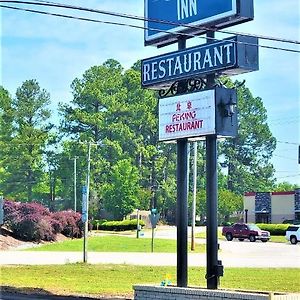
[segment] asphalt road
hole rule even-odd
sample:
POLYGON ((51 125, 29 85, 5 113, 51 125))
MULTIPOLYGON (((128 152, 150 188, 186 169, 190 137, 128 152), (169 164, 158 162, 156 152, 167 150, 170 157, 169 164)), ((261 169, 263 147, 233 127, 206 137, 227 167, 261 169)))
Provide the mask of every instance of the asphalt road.
MULTIPOLYGON (((252 243, 246 240, 242 242, 235 240, 230 242, 223 240, 219 240, 220 248, 219 257, 222 261, 224 267, 239 267, 272 268, 300 268, 300 243, 296 245, 292 245, 289 243, 270 243, 272 242, 263 243, 259 241, 252 243)), ((176 253, 118 253, 114 252, 110 253, 88 252, 88 263, 95 264, 121 264, 142 265, 165 266, 176 266, 177 262, 177 258, 176 253)), ((83 253, 79 252, 58 252, 14 251, 0 251, 0 265, 29 265, 60 264, 83 262, 83 253)), ((206 253, 188 253, 188 266, 206 266, 206 253)), ((156 238, 168 238, 172 239, 176 238, 176 228, 172 227, 165 229, 161 229, 156 232, 156 238)), ((201 243, 205 243, 204 239, 199 239, 195 242, 201 243)), ((151 232, 147 232, 145 236, 151 235, 151 232)), ((155 240, 154 242, 154 252, 155 250, 155 240)))

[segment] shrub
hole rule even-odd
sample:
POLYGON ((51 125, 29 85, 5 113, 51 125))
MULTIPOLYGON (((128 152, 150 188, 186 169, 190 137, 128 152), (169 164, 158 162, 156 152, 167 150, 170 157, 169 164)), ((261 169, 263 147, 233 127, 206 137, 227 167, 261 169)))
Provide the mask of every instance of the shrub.
POLYGON ((278 236, 284 236, 286 231, 289 226, 289 224, 266 224, 262 223, 260 224, 256 224, 261 230, 265 230, 269 231, 271 235, 278 236))
POLYGON ((227 221, 227 222, 224 221, 220 224, 223 226, 230 226, 234 224, 235 223, 231 222, 227 221))
POLYGON ((4 221, 5 225, 13 231, 13 235, 16 237, 27 241, 54 240, 55 236, 55 233, 50 223, 50 212, 47 208, 40 204, 35 202, 29 203, 22 203, 5 200, 4 205, 4 221))
POLYGON ((107 221, 106 219, 98 220, 96 219, 91 221, 92 229, 94 230, 98 230, 100 225, 101 225, 105 222, 107 222, 107 221))
POLYGON ((21 203, 10 201, 4 201, 4 222, 7 227, 12 230, 15 237, 30 241, 36 241, 47 240, 45 241, 55 240, 55 236, 58 232, 70 237, 82 237, 82 229, 81 214, 71 211, 66 211, 51 213, 49 209, 40 204, 35 202, 27 203, 21 203))
POLYGON ((15 227, 13 232, 15 236, 21 239, 28 241, 36 241, 38 242, 42 240, 50 241, 55 240, 55 234, 51 225, 49 221, 45 219, 41 218, 38 217, 38 215, 30 214, 31 215, 24 216, 20 222, 15 227))
POLYGON ((48 208, 47 208, 41 204, 36 202, 31 202, 29 203, 20 203, 19 207, 18 208, 20 214, 22 215, 26 215, 35 214, 41 216, 48 216, 51 214, 48 208))
POLYGON ((53 213, 52 216, 54 229, 56 232, 60 232, 66 236, 71 237, 82 237, 82 234, 83 224, 81 220, 81 214, 70 210, 68 211, 62 211, 53 213))
POLYGON ((21 219, 19 212, 19 208, 20 204, 19 202, 9 201, 10 200, 5 200, 3 205, 4 213, 4 223, 8 228, 12 229, 13 226, 18 223, 21 219))
MULTIPOLYGON (((99 225, 99 229, 103 230, 112 231, 118 231, 133 230, 137 228, 137 220, 135 219, 133 220, 114 221, 107 221, 99 225)), ((139 224, 141 227, 145 226, 145 225, 144 221, 140 220, 139 223, 139 224)))

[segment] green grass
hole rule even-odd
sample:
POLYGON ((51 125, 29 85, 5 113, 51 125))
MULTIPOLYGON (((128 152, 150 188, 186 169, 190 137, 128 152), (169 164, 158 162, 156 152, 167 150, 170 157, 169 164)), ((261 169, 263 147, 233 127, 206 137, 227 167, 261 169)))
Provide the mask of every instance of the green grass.
MULTIPOLYGON (((171 278, 171 283, 176 285, 176 267, 162 267, 140 266, 118 265, 100 265, 68 264, 70 265, 42 266, 1 266, 1 285, 25 289, 39 289, 56 294, 82 294, 105 295, 132 295, 132 285, 137 284, 159 284, 169 274, 171 278)), ((248 290, 256 290, 284 292, 300 292, 299 281, 299 269, 278 269, 226 268, 224 276, 221 280, 221 284, 220 288, 224 288, 248 290)), ((206 287, 205 272, 205 268, 201 267, 189 268, 189 286, 206 287)))
POLYGON ((285 243, 289 242, 285 239, 285 236, 273 236, 272 234, 270 241, 271 242, 281 243, 285 243))
MULTIPOLYGON (((197 238, 206 239, 206 231, 198 233, 196 233, 195 236, 197 238)), ((222 236, 222 231, 218 230, 218 239, 224 239, 224 236, 222 236)))
MULTIPOLYGON (((88 251, 103 252, 151 252, 151 238, 140 238, 138 239, 130 237, 110 235, 105 236, 91 237, 88 238, 88 251)), ((83 251, 83 239, 75 239, 56 243, 46 244, 42 246, 28 249, 24 251, 83 251)), ((154 239, 154 252, 176 253, 176 240, 162 239, 154 239)), ((205 251, 205 245, 197 244, 195 252, 201 253, 205 251)))

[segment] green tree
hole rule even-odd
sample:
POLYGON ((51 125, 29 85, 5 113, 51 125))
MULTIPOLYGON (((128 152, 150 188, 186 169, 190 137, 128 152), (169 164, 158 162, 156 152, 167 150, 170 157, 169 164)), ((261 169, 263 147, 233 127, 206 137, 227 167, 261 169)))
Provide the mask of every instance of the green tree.
MULTIPOLYGON (((93 141, 101 146, 91 152, 93 156, 91 167, 91 188, 98 196, 99 200, 102 199, 103 185, 109 181, 110 171, 117 162, 124 159, 129 159, 138 170, 139 178, 139 183, 143 191, 142 195, 143 201, 142 208, 148 200, 147 208, 157 205, 158 189, 162 182, 175 173, 173 160, 176 159, 173 145, 158 144, 157 136, 158 112, 157 98, 153 91, 142 89, 140 83, 140 71, 133 67, 125 72, 119 63, 110 59, 100 66, 95 66, 87 70, 80 79, 75 79, 71 85, 74 98, 71 104, 60 106, 63 118, 62 128, 65 133, 72 137, 73 141, 93 141), (168 150, 166 156, 164 150, 168 150)), ((103 204, 99 202, 99 208, 103 204)))
MULTIPOLYGON (((14 112, 12 106, 12 99, 7 90, 0 86, 0 186, 2 181, 3 181, 7 175, 6 166, 7 157, 11 151, 11 141, 13 137, 14 127, 13 123, 14 117, 14 112)), ((1 194, 3 191, 0 190, 1 194)))
POLYGON ((9 108, 10 104, 5 108, 10 110, 14 120, 10 126, 11 130, 9 134, 5 139, 9 140, 10 152, 4 156, 3 164, 5 165, 6 175, 2 180, 1 185, 4 195, 14 197, 18 197, 30 201, 35 197, 35 193, 34 189, 43 178, 43 155, 49 136, 49 130, 53 127, 49 122, 50 112, 47 107, 50 102, 50 97, 48 93, 40 87, 36 80, 27 80, 16 90, 16 96, 11 103, 11 108, 9 108))
POLYGON ((276 192, 287 191, 293 191, 299 188, 299 185, 295 184, 291 184, 288 182, 280 182, 282 183, 277 183, 273 189, 272 191, 276 192))
POLYGON ((229 216, 233 214, 234 212, 238 212, 243 210, 243 198, 241 195, 237 195, 227 190, 219 190, 218 195, 218 216, 220 224, 223 221, 228 222, 229 220, 229 216))
POLYGON ((140 206, 138 197, 139 191, 139 183, 138 185, 139 178, 137 169, 132 165, 130 160, 126 159, 117 162, 115 166, 113 166, 110 176, 110 182, 104 185, 104 191, 103 195, 104 199, 104 203, 107 210, 113 214, 116 219, 122 219, 128 214, 140 206))
MULTIPOLYGON (((243 85, 237 89, 238 97, 238 117, 239 121, 238 130, 238 136, 232 139, 228 139, 222 143, 221 154, 225 155, 225 162, 228 168, 228 189, 236 193, 241 194, 247 191, 267 190, 271 190, 274 184, 274 168, 270 161, 273 152, 276 146, 276 141, 271 132, 267 123, 267 112, 264 106, 261 98, 253 96, 249 89, 243 85)), ((241 83, 235 82, 236 86, 241 83)))

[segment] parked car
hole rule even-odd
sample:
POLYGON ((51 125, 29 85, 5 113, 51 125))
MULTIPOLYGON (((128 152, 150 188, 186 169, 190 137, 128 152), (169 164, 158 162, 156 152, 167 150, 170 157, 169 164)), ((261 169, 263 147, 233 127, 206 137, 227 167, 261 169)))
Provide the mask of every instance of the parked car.
POLYGON ((235 223, 234 225, 228 226, 223 227, 222 231, 222 235, 226 237, 227 241, 232 241, 234 237, 235 238, 238 238, 239 241, 244 241, 244 239, 249 239, 251 243, 257 241, 255 240, 260 240, 263 242, 267 242, 270 238, 270 232, 262 230, 256 225, 255 224, 235 223))
POLYGON ((298 244, 296 243, 300 241, 300 226, 294 225, 292 225, 287 228, 285 238, 292 244, 298 244))

